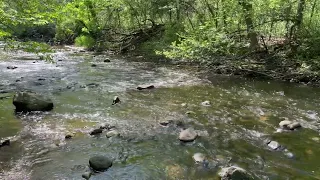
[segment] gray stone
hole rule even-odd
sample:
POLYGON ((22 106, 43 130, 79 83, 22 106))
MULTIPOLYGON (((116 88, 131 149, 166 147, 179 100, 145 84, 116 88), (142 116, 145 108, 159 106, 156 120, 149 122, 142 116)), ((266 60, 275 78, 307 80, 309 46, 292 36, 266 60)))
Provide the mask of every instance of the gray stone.
POLYGON ((113 162, 112 161, 111 159, 105 156, 104 156, 98 155, 100 156, 95 156, 90 158, 89 160, 89 164, 92 169, 96 171, 104 171, 111 167, 113 162))
POLYGON ((243 169, 239 167, 235 166, 229 166, 231 167, 226 167, 221 169, 221 170, 218 174, 221 178, 223 180, 249 180, 253 178, 243 169))
POLYGON ((205 155, 201 153, 195 153, 192 157, 196 163, 203 163, 206 159, 205 155))
POLYGON ((188 128, 188 129, 181 131, 179 136, 179 140, 182 141, 187 142, 194 141, 197 137, 198 136, 196 132, 195 132, 193 128, 188 128))
POLYGON ((288 125, 288 129, 293 130, 301 127, 301 124, 299 122, 295 122, 293 123, 288 125))
POLYGON ((111 124, 106 123, 102 123, 101 125, 100 123, 99 129, 104 129, 109 130, 110 129, 115 127, 110 125, 111 124))
POLYGON ((280 122, 279 125, 280 127, 285 129, 289 126, 288 125, 292 124, 292 121, 286 120, 284 120, 280 122))
POLYGON ((183 107, 187 107, 187 103, 182 103, 181 106, 183 107))
POLYGON ((290 152, 285 152, 285 154, 288 158, 292 159, 290 158, 294 158, 294 154, 290 152))
POLYGON ((271 149, 276 150, 280 148, 281 146, 278 142, 274 141, 272 141, 268 143, 268 145, 271 149))
POLYGON ((114 137, 118 137, 120 134, 118 131, 114 130, 107 132, 106 136, 107 138, 114 137))
POLYGON ((15 105, 17 113, 18 112, 22 112, 39 111, 49 111, 53 109, 53 102, 48 98, 36 93, 26 92, 19 92, 15 94, 13 98, 13 104, 15 105))
POLYGON ((87 179, 85 180, 89 180, 92 174, 91 172, 86 172, 82 174, 82 178, 87 179))
POLYGON ((211 105, 210 101, 205 101, 200 104, 203 106, 211 106, 211 105))

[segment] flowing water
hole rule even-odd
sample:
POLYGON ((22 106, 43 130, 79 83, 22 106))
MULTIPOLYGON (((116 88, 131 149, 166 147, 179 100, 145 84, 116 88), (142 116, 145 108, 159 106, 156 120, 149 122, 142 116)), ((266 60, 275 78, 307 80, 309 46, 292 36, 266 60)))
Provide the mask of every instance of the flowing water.
POLYGON ((106 172, 95 174, 90 178, 94 180, 117 179, 155 180, 160 179, 218 179, 217 173, 221 167, 236 165, 245 169, 256 179, 320 179, 320 138, 319 134, 320 124, 318 104, 320 93, 318 89, 301 85, 276 82, 247 80, 222 76, 216 76, 199 72, 193 68, 178 67, 166 64, 139 61, 80 52, 75 48, 60 50, 54 54, 54 63, 38 62, 36 56, 27 53, 1 54, 0 69, 0 140, 11 139, 11 146, 0 147, 0 179, 11 180, 32 180, 81 179, 81 174, 85 172, 90 157, 96 155, 107 155, 114 159, 113 166, 106 172), (30 90, 47 95, 53 100, 55 107, 52 112, 24 115, 15 115, 12 100, 14 91, 30 90), (103 123, 111 124, 121 133, 120 137, 107 138, 104 134, 100 136, 90 136, 89 132, 103 123), (201 136, 191 143, 179 143, 178 136, 182 128, 193 127, 201 136), (300 122, 303 128, 290 132, 277 133, 278 124, 284 118, 300 122), (205 154, 209 162, 208 166, 197 164, 192 160, 192 155, 198 152, 205 154), (274 151, 265 144, 267 139, 279 142, 287 151, 274 151), (163 127, 158 123, 170 120, 178 122, 179 126, 163 127), (157 87, 151 90, 141 91, 136 90, 137 85, 152 85, 157 87), (114 96, 121 97, 121 104, 111 105, 114 96), (65 134, 76 133, 74 138, 65 141, 65 134), (212 106, 201 106, 202 101, 210 101, 212 106), (5 68, 8 66, 18 66, 14 70, 5 68), (294 153, 294 157, 288 157, 288 152, 294 153), (103 62, 108 57, 112 62, 103 62), (98 66, 92 68, 93 63, 98 66))

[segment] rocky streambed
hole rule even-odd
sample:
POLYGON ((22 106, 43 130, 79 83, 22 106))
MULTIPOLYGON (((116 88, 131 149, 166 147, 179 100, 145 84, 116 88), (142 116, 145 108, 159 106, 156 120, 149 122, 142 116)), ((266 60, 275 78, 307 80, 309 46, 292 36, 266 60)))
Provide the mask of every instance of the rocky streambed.
POLYGON ((166 64, 136 61, 107 55, 83 52, 75 48, 63 48, 53 54, 54 63, 39 61, 35 55, 25 53, 1 54, 0 71, 0 179, 151 179, 320 179, 319 157, 320 149, 318 97, 320 93, 318 89, 305 86, 277 82, 248 80, 202 73, 193 68, 181 67, 166 64), (17 92, 34 92, 49 100, 45 109, 28 109, 22 113, 15 111, 14 96, 17 92), (35 111, 31 110, 44 110, 44 112, 35 111))

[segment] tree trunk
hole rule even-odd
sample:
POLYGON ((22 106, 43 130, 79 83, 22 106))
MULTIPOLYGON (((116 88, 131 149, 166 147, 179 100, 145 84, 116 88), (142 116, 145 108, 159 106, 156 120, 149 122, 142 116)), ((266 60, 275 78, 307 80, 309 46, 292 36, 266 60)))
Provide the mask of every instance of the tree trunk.
POLYGON ((252 8, 252 4, 251 4, 245 0, 239 0, 239 3, 242 7, 243 8, 245 21, 247 28, 248 37, 250 41, 250 49, 253 51, 259 49, 258 38, 257 39, 257 34, 254 30, 254 26, 252 16, 252 12, 253 12, 252 8))

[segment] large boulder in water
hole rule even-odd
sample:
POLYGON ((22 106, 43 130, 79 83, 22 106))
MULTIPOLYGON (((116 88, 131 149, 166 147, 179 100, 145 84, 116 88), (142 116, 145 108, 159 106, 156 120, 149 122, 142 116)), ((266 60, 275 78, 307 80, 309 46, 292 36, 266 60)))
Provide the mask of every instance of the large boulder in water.
POLYGON ((13 100, 13 104, 16 108, 16 111, 19 112, 42 111, 48 111, 52 110, 54 105, 53 104, 52 100, 39 94, 30 92, 19 92, 15 94, 13 100))
POLYGON ((92 169, 96 171, 105 171, 112 166, 112 160, 109 158, 105 156, 98 155, 98 156, 91 157, 89 160, 89 164, 92 169))

